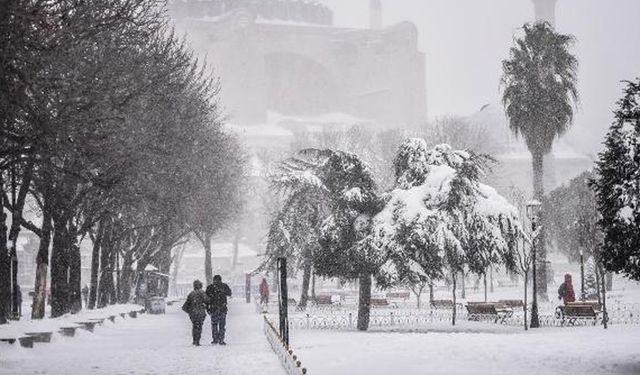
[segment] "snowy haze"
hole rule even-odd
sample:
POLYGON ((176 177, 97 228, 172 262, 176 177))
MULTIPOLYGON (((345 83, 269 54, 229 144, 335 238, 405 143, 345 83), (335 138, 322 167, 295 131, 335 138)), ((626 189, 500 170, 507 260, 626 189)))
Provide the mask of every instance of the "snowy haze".
MULTIPOLYGON (((382 0, 383 26, 407 20, 415 23, 419 30, 419 48, 426 53, 428 119, 447 114, 465 115, 478 111, 483 105, 500 103, 499 83, 502 59, 507 57, 513 34, 522 24, 534 19, 533 4, 530 0, 382 0)), ((612 119, 611 107, 621 95, 621 80, 630 80, 640 75, 640 23, 637 18, 640 13, 640 0, 558 0, 556 11, 556 27, 560 32, 574 34, 578 40, 575 49, 579 59, 579 86, 581 101, 574 123, 574 128, 569 135, 571 142, 583 152, 593 153, 599 151, 603 136, 612 119)), ((335 26, 369 27, 369 0, 321 0, 334 10, 334 22, 335 26)))

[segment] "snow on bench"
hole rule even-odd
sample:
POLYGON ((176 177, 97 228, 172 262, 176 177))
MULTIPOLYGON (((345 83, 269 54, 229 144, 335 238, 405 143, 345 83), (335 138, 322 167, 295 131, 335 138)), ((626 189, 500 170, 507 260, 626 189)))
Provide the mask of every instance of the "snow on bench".
POLYGON ((429 302, 431 303, 430 304, 433 309, 453 309, 454 304, 452 300, 433 300, 429 302))
POLYGON ((466 306, 468 313, 468 319, 473 321, 488 320, 492 320, 496 323, 504 323, 506 319, 513 315, 513 310, 510 308, 501 307, 495 303, 471 302, 468 302, 466 306))
POLYGON ((400 291, 396 292, 390 292, 386 294, 387 299, 401 299, 406 301, 407 300, 410 298, 410 293, 405 291, 400 291))

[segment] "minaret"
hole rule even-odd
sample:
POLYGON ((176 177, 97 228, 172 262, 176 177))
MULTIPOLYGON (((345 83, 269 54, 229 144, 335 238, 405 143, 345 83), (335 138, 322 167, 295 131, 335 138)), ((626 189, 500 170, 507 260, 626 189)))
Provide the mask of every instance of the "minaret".
POLYGON ((555 27, 555 9, 557 0, 533 0, 535 13, 535 18, 536 22, 545 21, 550 22, 551 26, 555 27))
POLYGON ((382 28, 382 17, 381 0, 370 0, 370 29, 378 30, 382 28))

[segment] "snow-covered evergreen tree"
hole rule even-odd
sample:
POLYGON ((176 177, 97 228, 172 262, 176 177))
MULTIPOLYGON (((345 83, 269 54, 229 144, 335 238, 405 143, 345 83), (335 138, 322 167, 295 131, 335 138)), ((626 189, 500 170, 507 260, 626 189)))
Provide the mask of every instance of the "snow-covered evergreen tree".
POLYGON ((397 184, 396 188, 387 195, 385 208, 374 218, 372 242, 379 252, 387 254, 388 259, 381 271, 380 277, 389 281, 416 278, 442 279, 447 272, 452 277, 467 267, 474 272, 482 273, 489 264, 504 263, 512 271, 515 267, 514 249, 517 238, 521 233, 517 210, 493 189, 479 181, 483 173, 484 158, 469 152, 452 150, 448 145, 438 145, 429 151, 423 139, 416 138, 408 140, 401 145, 394 162, 397 184))
POLYGON ((596 278, 597 276, 596 271, 595 262, 593 257, 589 257, 585 264, 584 279, 584 292, 586 300, 596 300, 598 297, 598 285, 596 278))
POLYGON ((621 272, 633 279, 640 280, 640 78, 633 82, 628 82, 624 96, 618 103, 618 108, 615 113, 615 119, 605 139, 605 150, 599 154, 599 159, 596 163, 598 178, 593 182, 598 208, 602 216, 600 224, 604 232, 604 242, 601 254, 602 263, 608 271, 621 272))

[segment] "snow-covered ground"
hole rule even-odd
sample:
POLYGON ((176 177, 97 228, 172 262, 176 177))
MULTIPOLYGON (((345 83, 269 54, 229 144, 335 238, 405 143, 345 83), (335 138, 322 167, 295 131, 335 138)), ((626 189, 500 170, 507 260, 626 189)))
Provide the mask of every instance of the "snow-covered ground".
POLYGON ((154 315, 144 314, 135 319, 117 319, 115 324, 105 320, 104 326, 96 328, 94 334, 79 329, 75 337, 54 336, 51 343, 36 343, 33 349, 20 348, 17 344, 0 343, 0 374, 49 374, 53 375, 98 374, 205 374, 209 375, 220 374, 284 374, 283 368, 267 342, 262 329, 262 317, 256 314, 254 306, 235 299, 229 305, 230 309, 227 321, 227 346, 210 346, 210 320, 206 322, 203 331, 202 347, 191 346, 191 326, 187 316, 180 308, 180 304, 168 306, 166 315, 154 315))
POLYGON ((401 374, 406 375, 423 374, 640 374, 640 326, 614 326, 605 331, 602 327, 543 328, 526 332, 514 327, 494 326, 484 323, 462 322, 454 331, 450 326, 441 325, 419 332, 404 332, 374 331, 364 332, 346 331, 294 330, 290 333, 290 342, 311 374, 357 374, 378 375, 401 374))

